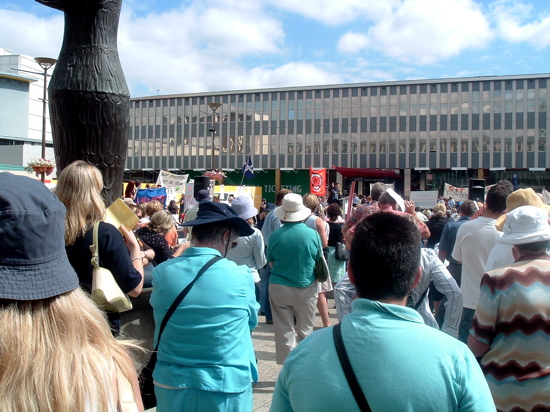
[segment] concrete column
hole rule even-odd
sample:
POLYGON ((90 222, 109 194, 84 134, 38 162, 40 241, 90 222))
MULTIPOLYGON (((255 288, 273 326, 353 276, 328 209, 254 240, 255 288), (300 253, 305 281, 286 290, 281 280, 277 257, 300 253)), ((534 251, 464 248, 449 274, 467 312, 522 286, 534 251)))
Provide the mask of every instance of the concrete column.
POLYGON ((404 196, 410 198, 411 186, 411 169, 404 169, 404 196))
POLYGON ((279 192, 281 189, 281 173, 280 169, 275 169, 275 193, 279 192))

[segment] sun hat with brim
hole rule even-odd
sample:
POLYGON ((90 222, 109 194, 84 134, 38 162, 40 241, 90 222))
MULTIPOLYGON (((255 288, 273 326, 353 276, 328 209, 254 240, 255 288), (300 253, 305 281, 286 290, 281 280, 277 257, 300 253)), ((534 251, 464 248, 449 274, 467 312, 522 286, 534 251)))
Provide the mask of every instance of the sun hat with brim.
POLYGON ((18 176, 7 173, 0 173, 0 299, 23 301, 39 300, 56 296, 78 288, 79 284, 78 278, 66 255, 64 235, 65 231, 65 207, 42 182, 23 176, 18 176))
POLYGON ((545 210, 534 206, 520 206, 507 214, 507 218, 503 228, 503 234, 498 240, 499 243, 517 245, 550 240, 550 226, 548 223, 548 215, 545 210))
POLYGON ((245 220, 254 217, 258 214, 258 210, 254 207, 252 199, 249 195, 245 194, 234 199, 231 205, 235 210, 239 217, 245 220))
POLYGON ((275 215, 282 221, 287 222, 298 222, 304 220, 311 215, 311 209, 304 206, 302 197, 298 194, 294 193, 290 193, 285 195, 282 202, 282 205, 274 210, 275 215))
MULTIPOLYGON (((519 189, 515 191, 509 195, 506 201, 507 207, 507 212, 509 212, 521 206, 526 206, 528 205, 538 207, 544 209, 550 216, 550 205, 546 205, 542 200, 532 188, 527 188, 523 189, 519 189)), ((505 214, 498 218, 495 224, 497 230, 502 231, 506 218, 507 214, 505 214)))
POLYGON ((131 206, 137 206, 137 205, 132 198, 124 198, 123 200, 126 205, 131 206))
POLYGON ((239 229, 239 236, 247 236, 251 235, 255 232, 247 222, 239 217, 235 210, 230 206, 223 203, 208 202, 206 203, 200 203, 196 219, 183 224, 183 226, 195 226, 220 222, 224 221, 235 224, 239 229))

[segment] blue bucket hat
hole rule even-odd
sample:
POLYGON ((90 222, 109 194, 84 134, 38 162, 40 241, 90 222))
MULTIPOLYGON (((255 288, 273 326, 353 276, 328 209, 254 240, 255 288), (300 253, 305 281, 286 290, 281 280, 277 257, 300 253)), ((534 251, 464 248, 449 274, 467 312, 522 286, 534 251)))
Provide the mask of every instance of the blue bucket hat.
POLYGON ((23 176, 18 176, 8 173, 0 173, 0 299, 26 301, 43 299, 59 295, 78 288, 79 280, 66 255, 64 235, 65 231, 65 207, 42 182, 23 176))
POLYGON ((250 225, 246 221, 239 217, 234 208, 223 203, 208 202, 200 204, 196 219, 183 224, 183 226, 195 226, 225 221, 227 222, 234 223, 239 229, 239 236, 250 236, 255 232, 250 225))

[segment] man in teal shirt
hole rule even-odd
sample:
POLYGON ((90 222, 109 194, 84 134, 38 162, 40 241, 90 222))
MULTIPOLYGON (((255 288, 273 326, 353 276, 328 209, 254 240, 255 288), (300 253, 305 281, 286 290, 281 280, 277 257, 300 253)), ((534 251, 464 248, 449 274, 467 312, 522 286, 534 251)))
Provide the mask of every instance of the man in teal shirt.
MULTIPOLYGON (((414 309, 406 307, 407 296, 419 280, 420 234, 415 224, 406 217, 380 211, 357 223, 351 249, 349 275, 356 288, 359 298, 353 302, 353 312, 343 318, 341 324, 342 339, 362 392, 374 412, 429 411, 471 411, 488 412, 496 410, 485 379, 472 353, 463 343, 423 323, 422 318, 414 309)), ((332 328, 325 328, 313 333, 290 354, 277 380, 270 411, 342 411, 351 412, 360 410, 348 384, 335 349, 332 328)))
POLYGON ((314 273, 314 266, 322 254, 321 243, 318 233, 303 223, 311 213, 310 209, 303 205, 302 196, 290 192, 283 199, 282 205, 272 212, 282 221, 283 227, 273 232, 270 237, 267 252, 267 260, 271 267, 271 273, 269 283, 269 296, 271 305, 275 335, 276 351, 276 360, 278 364, 283 364, 290 351, 302 340, 313 331, 313 326, 318 294, 314 273))

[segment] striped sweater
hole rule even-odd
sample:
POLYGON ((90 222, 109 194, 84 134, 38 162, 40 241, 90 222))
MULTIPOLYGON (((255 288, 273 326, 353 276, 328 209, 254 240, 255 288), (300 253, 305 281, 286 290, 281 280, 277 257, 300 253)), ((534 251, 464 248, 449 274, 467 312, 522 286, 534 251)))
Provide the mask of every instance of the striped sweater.
POLYGON ((496 269, 487 273, 482 277, 480 298, 476 310, 474 321, 470 333, 482 342, 490 345, 490 350, 483 356, 481 364, 497 407, 498 411, 523 411, 550 410, 550 256, 539 254, 535 259, 518 261, 510 266, 496 269))

